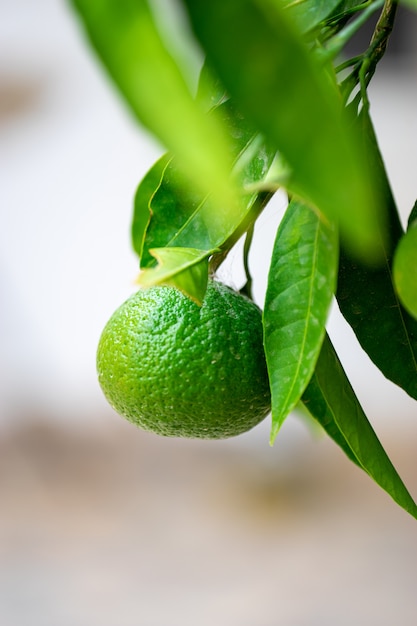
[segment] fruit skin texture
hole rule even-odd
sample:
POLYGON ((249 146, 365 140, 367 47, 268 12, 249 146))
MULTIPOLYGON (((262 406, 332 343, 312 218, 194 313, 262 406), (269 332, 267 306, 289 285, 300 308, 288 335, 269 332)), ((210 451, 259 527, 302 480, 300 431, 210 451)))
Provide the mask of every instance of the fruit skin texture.
POLYGON ((210 280, 204 301, 200 307, 174 287, 158 286, 139 291, 129 298, 112 316, 102 332, 97 353, 97 366, 99 382, 108 401, 117 412, 141 428, 164 436, 211 439, 227 438, 246 432, 260 422, 270 412, 270 391, 263 346, 262 318, 260 309, 251 301, 223 284, 210 280))

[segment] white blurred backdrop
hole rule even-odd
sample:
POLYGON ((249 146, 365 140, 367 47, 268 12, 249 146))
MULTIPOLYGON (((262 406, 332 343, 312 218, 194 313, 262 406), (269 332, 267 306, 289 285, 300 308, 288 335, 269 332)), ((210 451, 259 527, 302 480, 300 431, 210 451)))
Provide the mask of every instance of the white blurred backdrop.
MULTIPOLYGON (((414 585, 417 550, 415 524, 332 446, 295 417, 288 419, 274 448, 268 448, 268 420, 250 433, 231 441, 214 443, 166 441, 138 431, 115 415, 105 402, 96 382, 95 353, 100 331, 113 310, 133 291, 138 263, 130 247, 130 222, 135 186, 163 149, 132 120, 87 46, 69 6, 61 0, 0 0, 0 503, 0 623, 9 626, 137 625, 302 626, 365 623, 369 626, 414 625, 417 614, 414 585)), ((372 114, 396 198, 405 221, 417 197, 415 166, 417 159, 417 71, 414 21, 408 17, 391 55, 380 67, 371 87, 372 114)), ((375 370, 334 308, 330 324, 331 335, 361 401, 405 481, 417 498, 416 459, 417 405, 375 370)), ((284 206, 278 195, 258 223, 252 258, 256 300, 262 305, 268 268, 268 253, 284 206)), ((221 273, 226 282, 239 286, 243 274, 238 250, 221 273)))

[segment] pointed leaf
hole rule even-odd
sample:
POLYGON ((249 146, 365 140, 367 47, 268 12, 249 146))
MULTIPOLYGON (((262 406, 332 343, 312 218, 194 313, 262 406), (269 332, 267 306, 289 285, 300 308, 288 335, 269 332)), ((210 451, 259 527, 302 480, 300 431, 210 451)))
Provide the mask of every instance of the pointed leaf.
POLYGON ((326 335, 314 374, 303 396, 303 402, 310 413, 323 427, 326 431, 346 453, 353 460, 363 468, 373 480, 389 494, 396 503, 417 519, 417 506, 406 488, 387 455, 368 420, 348 380, 340 362, 328 337, 326 335))
POLYGON ((377 251, 376 227, 379 220, 377 188, 370 180, 356 128, 351 127, 344 115, 340 96, 330 67, 324 68, 304 43, 302 36, 283 9, 277 3, 265 0, 184 0, 195 31, 217 73, 244 114, 251 119, 285 158, 292 169, 292 177, 288 183, 289 190, 327 215, 340 221, 341 234, 355 253, 370 260, 377 251))
POLYGON ((409 216, 407 225, 407 229, 412 228, 410 227, 416 224, 417 224, 417 201, 416 201, 411 211, 409 216))
POLYGON ((155 249, 151 251, 153 255, 159 264, 154 268, 141 271, 137 283, 142 287, 149 287, 158 284, 167 284, 172 285, 180 289, 199 304, 201 305, 203 300, 207 285, 208 277, 208 258, 209 254, 207 251, 189 248, 166 248, 155 249))
POLYGON ((362 347, 375 364, 387 378, 404 389, 411 396, 417 400, 417 321, 410 316, 401 304, 393 284, 392 267, 394 250, 403 233, 396 206, 375 137, 370 119, 365 114, 362 118, 363 133, 372 149, 373 165, 378 186, 383 194, 384 204, 389 217, 390 242, 380 241, 384 261, 382 266, 375 268, 362 264, 349 253, 346 249, 342 249, 340 258, 337 297, 340 310, 354 331, 362 347))
POLYGON ((264 312, 264 341, 272 394, 272 422, 271 441, 273 441, 283 421, 298 402, 312 375, 324 335, 328 312, 334 293, 337 272, 338 248, 336 231, 313 210, 305 205, 292 201, 288 208, 278 230, 269 273, 264 312))

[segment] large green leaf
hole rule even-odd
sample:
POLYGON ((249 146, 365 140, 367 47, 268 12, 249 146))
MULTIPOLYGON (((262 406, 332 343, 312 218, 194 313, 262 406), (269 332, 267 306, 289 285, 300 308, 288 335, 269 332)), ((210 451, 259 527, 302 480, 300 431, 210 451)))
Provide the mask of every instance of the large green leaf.
POLYGON ((340 362, 328 337, 326 336, 316 367, 314 374, 303 396, 303 402, 310 413, 323 427, 329 435, 346 453, 350 458, 366 471, 371 478, 391 496, 393 500, 417 519, 417 506, 405 486, 387 455, 368 420, 347 378, 340 362))
POLYGON ((380 219, 377 200, 377 187, 372 184, 355 128, 348 123, 344 116, 340 96, 330 66, 323 67, 303 42, 301 34, 278 3, 266 0, 183 0, 188 10, 194 30, 216 71, 239 107, 276 146, 293 170, 287 184, 288 189, 309 204, 316 205, 323 212, 340 222, 341 234, 354 252, 369 260, 377 250, 376 225, 380 219))
POLYGON ((271 441, 273 441, 283 421, 298 402, 312 375, 325 332, 325 326, 329 309, 334 293, 337 271, 338 247, 336 230, 308 206, 292 201, 289 206, 279 227, 274 247, 268 280, 264 311, 264 340, 272 397, 272 420, 271 441))
MULTIPOLYGON (((141 183, 136 194, 133 225, 140 225, 133 229, 134 249, 140 253, 141 269, 148 268, 147 281, 159 281, 161 273, 156 266, 153 250, 165 247, 196 248, 204 252, 205 256, 212 254, 241 235, 258 214, 266 194, 258 192, 253 186, 267 178, 275 153, 257 132, 235 109, 231 101, 226 101, 216 109, 216 115, 220 118, 230 137, 230 155, 233 162, 233 175, 239 180, 242 187, 242 198, 239 211, 230 211, 226 202, 221 212, 213 210, 212 196, 185 185, 175 159, 160 161, 156 163, 141 183), (155 268, 153 274, 150 268, 155 268)), ((182 272, 182 263, 177 269, 182 272)))
POLYGON ((158 30, 146 0, 71 0, 78 11, 92 44, 117 87, 137 119, 159 139, 169 150, 177 155, 179 165, 188 183, 192 183, 193 187, 211 193, 215 210, 223 210, 224 202, 231 211, 238 210, 239 198, 230 174, 231 166, 226 138, 218 119, 213 116, 207 116, 202 106, 194 99, 182 70, 176 63, 158 30))
POLYGON ((376 173, 375 177, 380 189, 383 193, 384 205, 389 216, 390 242, 380 242, 384 262, 382 266, 375 268, 362 264, 345 249, 341 253, 339 268, 337 299, 341 312, 353 329, 362 347, 376 365, 386 377, 401 387, 411 396, 417 399, 417 321, 409 315, 400 302, 393 283, 392 268, 394 251, 403 234, 396 206, 369 117, 363 113, 361 120, 363 133, 372 149, 373 167, 376 173))

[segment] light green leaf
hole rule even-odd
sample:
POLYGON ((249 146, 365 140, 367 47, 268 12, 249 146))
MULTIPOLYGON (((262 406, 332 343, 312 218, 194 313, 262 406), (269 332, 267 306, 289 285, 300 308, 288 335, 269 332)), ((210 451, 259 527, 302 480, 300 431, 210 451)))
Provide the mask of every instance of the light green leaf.
POLYGON ((348 380, 340 362, 328 337, 326 336, 316 367, 314 374, 303 396, 303 402, 310 413, 323 427, 339 446, 383 489, 391 496, 396 503, 417 519, 417 506, 398 474, 371 426, 348 380))
POLYGON ((146 0, 71 0, 81 17, 91 42, 114 82, 137 119, 177 157, 180 168, 188 183, 206 193, 211 192, 215 209, 222 211, 225 202, 231 212, 238 209, 238 194, 230 176, 231 166, 228 147, 224 131, 216 117, 209 117, 193 97, 181 69, 170 53, 157 28, 146 0))
POLYGON ((196 249, 179 247, 173 248, 163 247, 165 248, 155 249, 151 251, 158 263, 157 267, 143 270, 139 275, 137 283, 142 287, 149 287, 158 284, 165 284, 172 285, 180 289, 200 305, 202 304, 208 281, 208 259, 210 252, 196 249))
POLYGON ((417 223, 414 223, 402 237, 397 247, 394 255, 393 272, 394 284, 398 295, 402 304, 405 308, 413 317, 417 319, 417 223))
POLYGON ((340 95, 329 67, 324 68, 305 44, 295 25, 278 5, 264 0, 183 0, 189 13, 195 32, 206 52, 208 60, 212 64, 239 108, 277 148, 292 169, 292 177, 288 183, 289 190, 307 203, 318 207, 320 211, 340 223, 341 234, 355 254, 369 260, 379 251, 376 225, 379 221, 377 187, 372 184, 356 129, 350 125, 344 114, 340 95))
POLYGON ((289 206, 279 227, 274 247, 269 273, 264 312, 264 341, 272 395, 272 419, 271 442, 274 440, 283 421, 298 402, 312 375, 324 335, 328 312, 334 293, 337 271, 338 247, 336 230, 308 206, 292 201, 289 206))

